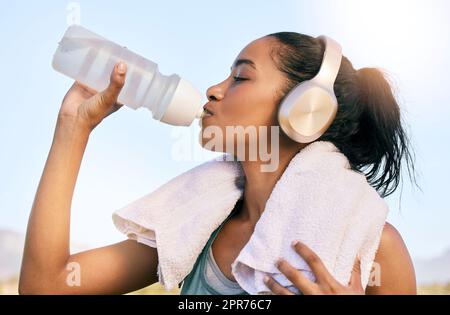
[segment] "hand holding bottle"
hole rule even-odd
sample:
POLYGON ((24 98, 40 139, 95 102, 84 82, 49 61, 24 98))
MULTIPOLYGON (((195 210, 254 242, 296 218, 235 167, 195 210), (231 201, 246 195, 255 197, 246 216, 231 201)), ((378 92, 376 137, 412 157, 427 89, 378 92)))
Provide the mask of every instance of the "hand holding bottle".
POLYGON ((104 91, 98 92, 76 81, 68 91, 63 100, 58 116, 61 119, 74 119, 84 127, 91 131, 105 118, 116 111, 124 105, 117 103, 117 99, 120 92, 125 83, 125 80, 127 67, 125 63, 119 62, 114 67, 111 73, 109 85, 104 91))

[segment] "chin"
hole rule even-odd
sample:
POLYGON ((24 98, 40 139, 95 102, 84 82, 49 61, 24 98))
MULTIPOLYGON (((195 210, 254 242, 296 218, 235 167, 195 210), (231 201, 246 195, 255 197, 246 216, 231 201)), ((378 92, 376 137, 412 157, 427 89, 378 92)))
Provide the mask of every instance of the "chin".
POLYGON ((225 140, 223 139, 222 138, 222 144, 221 142, 222 148, 220 148, 220 143, 217 144, 219 145, 214 145, 214 140, 213 140, 216 135, 212 134, 214 135, 211 137, 203 137, 203 134, 204 128, 201 128, 198 135, 198 141, 202 148, 203 148, 209 151, 216 152, 220 152, 225 153, 225 147, 224 149, 225 144, 225 140), (209 145, 210 146, 206 147, 205 147, 208 143, 209 145))
POLYGON ((206 148, 205 145, 212 139, 208 138, 208 139, 203 137, 203 128, 200 129, 198 136, 198 141, 202 148, 203 148, 210 151, 215 152, 215 147, 211 148, 206 148))

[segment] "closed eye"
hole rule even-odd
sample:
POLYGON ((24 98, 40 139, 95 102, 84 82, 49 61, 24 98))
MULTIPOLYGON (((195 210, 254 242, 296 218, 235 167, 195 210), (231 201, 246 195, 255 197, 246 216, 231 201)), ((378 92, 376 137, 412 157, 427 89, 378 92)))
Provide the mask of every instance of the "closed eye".
POLYGON ((249 79, 241 77, 235 76, 233 77, 234 81, 240 82, 238 81, 244 81, 249 79))

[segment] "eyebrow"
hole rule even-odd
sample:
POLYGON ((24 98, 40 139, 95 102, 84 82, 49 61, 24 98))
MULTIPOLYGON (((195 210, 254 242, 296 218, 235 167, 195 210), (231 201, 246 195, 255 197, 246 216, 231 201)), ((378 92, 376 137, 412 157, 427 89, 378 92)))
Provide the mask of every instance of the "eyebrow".
POLYGON ((234 64, 234 66, 233 64, 231 68, 230 66, 230 71, 232 71, 233 67, 237 67, 242 64, 247 64, 251 66, 256 70, 256 66, 254 62, 252 60, 248 59, 238 59, 234 64))

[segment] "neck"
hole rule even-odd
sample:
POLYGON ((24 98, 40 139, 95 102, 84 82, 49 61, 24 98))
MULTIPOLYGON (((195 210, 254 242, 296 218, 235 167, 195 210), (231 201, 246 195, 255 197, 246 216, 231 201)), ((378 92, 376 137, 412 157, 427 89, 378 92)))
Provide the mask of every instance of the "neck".
POLYGON ((304 146, 297 144, 295 145, 288 146, 281 148, 280 145, 278 167, 272 172, 261 172, 261 166, 268 163, 259 160, 253 161, 240 161, 245 177, 243 201, 242 207, 239 212, 239 216, 241 220, 254 226, 264 211, 266 203, 275 185, 284 172, 290 161, 304 146))

